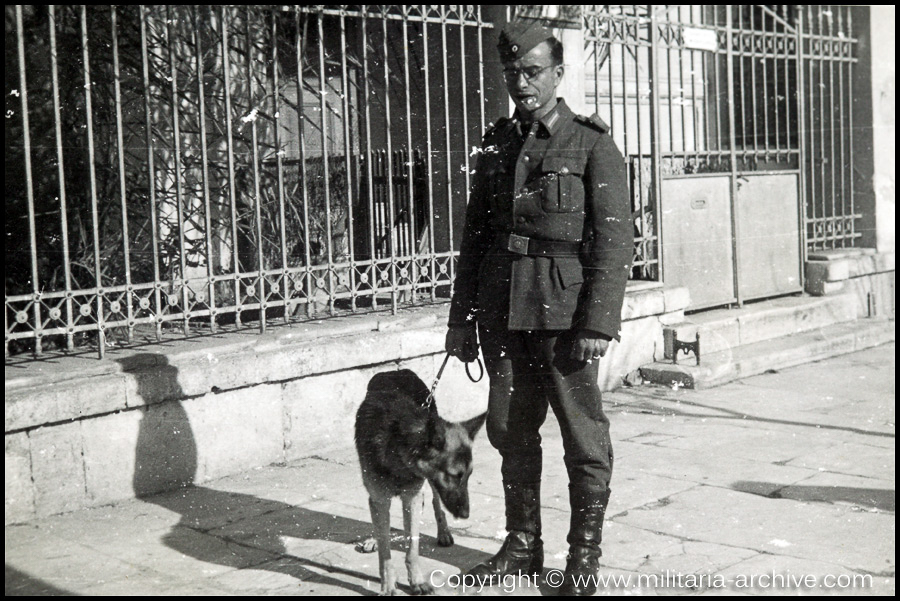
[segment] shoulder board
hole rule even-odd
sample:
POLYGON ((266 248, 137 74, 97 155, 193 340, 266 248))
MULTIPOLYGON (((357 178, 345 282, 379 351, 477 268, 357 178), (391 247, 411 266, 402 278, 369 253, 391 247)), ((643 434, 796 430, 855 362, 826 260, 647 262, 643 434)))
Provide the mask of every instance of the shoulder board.
POLYGON ((597 130, 601 133, 609 133, 610 128, 598 115, 594 114, 590 116, 576 115, 575 120, 590 127, 597 130))
POLYGON ((490 127, 487 129, 483 135, 483 138, 487 138, 489 136, 510 126, 513 122, 512 118, 506 117, 501 117, 490 127))

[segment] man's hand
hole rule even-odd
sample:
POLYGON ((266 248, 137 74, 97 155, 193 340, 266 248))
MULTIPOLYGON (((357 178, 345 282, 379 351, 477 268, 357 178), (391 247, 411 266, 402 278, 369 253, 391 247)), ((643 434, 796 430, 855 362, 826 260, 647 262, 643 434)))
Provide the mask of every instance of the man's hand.
POLYGON ((470 326, 450 326, 446 337, 445 346, 446 352, 466 363, 474 361, 478 358, 478 343, 476 329, 470 326))
POLYGON ((587 330, 581 330, 576 335, 572 350, 570 357, 575 360, 585 362, 598 359, 605 355, 608 349, 609 341, 599 333, 587 330))

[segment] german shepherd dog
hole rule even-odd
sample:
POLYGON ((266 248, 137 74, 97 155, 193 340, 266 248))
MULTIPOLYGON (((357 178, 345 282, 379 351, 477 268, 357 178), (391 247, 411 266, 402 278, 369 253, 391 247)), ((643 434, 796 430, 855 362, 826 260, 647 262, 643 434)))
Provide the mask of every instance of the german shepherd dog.
POLYGON ((402 499, 406 548, 406 563, 411 593, 418 595, 434 592, 422 572, 419 562, 419 523, 424 500, 423 485, 427 479, 434 492, 433 506, 438 526, 438 543, 443 546, 453 545, 453 540, 440 502, 457 518, 467 518, 469 514, 468 480, 472 470, 472 440, 485 421, 486 413, 462 423, 451 423, 439 417, 434 403, 429 401, 429 390, 422 380, 409 369, 378 374, 370 380, 366 396, 357 413, 355 427, 355 442, 359 457, 363 481, 369 495, 369 503, 378 553, 382 595, 397 595, 396 574, 391 564, 390 505, 393 497, 398 496, 402 499))

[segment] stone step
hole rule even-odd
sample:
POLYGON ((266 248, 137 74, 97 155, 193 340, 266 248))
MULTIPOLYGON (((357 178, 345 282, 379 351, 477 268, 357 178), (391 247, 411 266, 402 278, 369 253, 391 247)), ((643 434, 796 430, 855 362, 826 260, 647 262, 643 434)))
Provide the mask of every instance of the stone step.
POLYGON ((779 369, 856 351, 894 341, 894 319, 870 318, 834 324, 795 334, 738 346, 717 352, 701 354, 701 362, 698 366, 693 356, 683 359, 677 364, 669 362, 656 362, 643 366, 640 370, 643 381, 669 386, 699 389, 720 385, 733 380, 763 373, 771 369, 779 369))
MULTIPOLYGON (((718 352, 744 345, 795 334, 857 319, 855 299, 850 295, 836 295, 825 297, 787 297, 752 303, 740 308, 712 310, 690 315, 682 322, 664 328, 664 358, 673 359, 674 340, 693 342, 699 332, 701 358, 706 354, 718 352)), ((693 355, 684 360, 693 361, 693 355)))

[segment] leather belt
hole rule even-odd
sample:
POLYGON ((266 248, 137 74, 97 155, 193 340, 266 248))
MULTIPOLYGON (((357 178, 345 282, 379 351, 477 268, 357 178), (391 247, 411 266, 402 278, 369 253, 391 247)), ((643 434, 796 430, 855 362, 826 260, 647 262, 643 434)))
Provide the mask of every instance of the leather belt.
POLYGON ((545 256, 549 257, 558 256, 578 256, 581 246, 581 242, 556 241, 551 241, 531 238, 511 233, 509 234, 499 234, 498 240, 504 249, 517 254, 532 256, 545 256))

